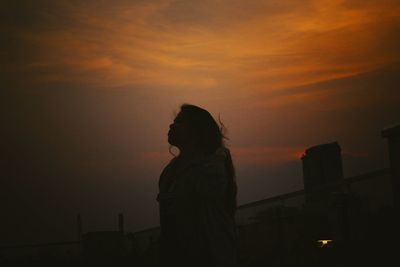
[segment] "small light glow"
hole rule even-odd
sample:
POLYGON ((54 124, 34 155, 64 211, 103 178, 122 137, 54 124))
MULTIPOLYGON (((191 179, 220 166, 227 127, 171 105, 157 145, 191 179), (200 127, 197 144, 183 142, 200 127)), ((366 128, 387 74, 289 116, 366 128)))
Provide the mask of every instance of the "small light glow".
POLYGON ((323 239, 325 240, 317 240, 319 247, 326 247, 330 246, 333 241, 334 240, 327 240, 323 239))

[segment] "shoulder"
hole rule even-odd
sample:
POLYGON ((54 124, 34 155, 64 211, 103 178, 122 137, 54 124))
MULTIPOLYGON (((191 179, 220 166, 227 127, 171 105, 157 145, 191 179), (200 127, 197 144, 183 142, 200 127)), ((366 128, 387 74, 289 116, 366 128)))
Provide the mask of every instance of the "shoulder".
POLYGON ((162 173, 166 172, 167 171, 172 168, 172 167, 174 164, 176 160, 176 157, 172 158, 174 159, 171 159, 163 169, 162 173))

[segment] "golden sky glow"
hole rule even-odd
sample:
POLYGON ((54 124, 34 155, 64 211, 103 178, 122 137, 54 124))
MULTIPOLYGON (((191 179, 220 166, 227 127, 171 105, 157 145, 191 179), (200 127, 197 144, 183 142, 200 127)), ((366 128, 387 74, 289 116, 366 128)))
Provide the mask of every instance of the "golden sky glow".
POLYGON ((33 73, 38 82, 73 80, 98 86, 112 87, 123 85, 170 87, 192 89, 214 89, 228 86, 233 93, 247 91, 263 92, 347 76, 373 69, 398 60, 399 56, 396 48, 400 9, 396 1, 203 1, 118 1, 112 4, 104 2, 86 2, 73 4, 67 1, 58 1, 52 7, 39 13, 43 20, 37 28, 29 28, 16 33, 23 41, 37 49, 29 64, 13 66, 33 73))
MULTIPOLYGON (((15 11, 3 26, 17 44, 13 57, 2 65, 3 71, 20 87, 50 87, 56 84, 67 83, 90 90, 125 88, 132 98, 141 90, 153 91, 156 98, 167 102, 171 110, 183 102, 194 102, 226 117, 234 140, 243 140, 252 136, 259 140, 268 127, 256 130, 256 120, 262 117, 266 120, 274 121, 273 114, 289 113, 290 108, 303 105, 312 105, 312 111, 337 111, 359 106, 373 105, 374 97, 366 93, 361 102, 357 93, 343 95, 338 85, 332 84, 316 88, 315 84, 364 73, 397 63, 400 59, 399 45, 400 5, 395 1, 320 1, 118 1, 111 3, 104 1, 88 1, 78 2, 66 1, 29 3, 25 5, 9 4, 15 11), (240 104, 254 114, 247 125, 251 130, 247 136, 240 131, 240 104), (302 90, 310 84, 315 89, 302 90), (15 78, 22 74, 24 79, 15 78)), ((268 165, 270 152, 262 157, 260 153, 271 150, 277 155, 277 146, 285 156, 278 156, 272 162, 291 158, 292 150, 301 151, 301 145, 287 147, 281 144, 272 147, 262 142, 250 144, 244 140, 233 144, 239 154, 256 155, 255 163, 263 157, 268 165)), ((159 127, 164 134, 165 126, 160 123, 159 127)), ((312 118, 312 114, 305 113, 301 116, 312 118)))

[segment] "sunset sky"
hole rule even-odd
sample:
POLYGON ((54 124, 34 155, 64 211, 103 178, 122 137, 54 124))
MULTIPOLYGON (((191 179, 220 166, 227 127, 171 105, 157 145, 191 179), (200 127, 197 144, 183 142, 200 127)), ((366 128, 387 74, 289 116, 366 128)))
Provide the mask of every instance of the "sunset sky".
POLYGON ((5 244, 32 241, 58 241, 75 239, 75 215, 81 212, 85 231, 116 229, 118 212, 124 211, 127 230, 134 231, 158 225, 158 214, 156 198, 159 173, 172 156, 168 153, 167 135, 168 127, 182 103, 198 105, 208 110, 225 124, 237 172, 239 205, 303 188, 300 156, 307 147, 323 143, 338 141, 342 149, 345 177, 389 166, 386 142, 381 136, 381 129, 400 122, 400 3, 396 0, 295 0, 289 1, 277 0, 127 1, 2 1, 0 12, 0 64, 1 90, 0 94, 2 169, 2 215, 7 217, 0 230, 5 244))

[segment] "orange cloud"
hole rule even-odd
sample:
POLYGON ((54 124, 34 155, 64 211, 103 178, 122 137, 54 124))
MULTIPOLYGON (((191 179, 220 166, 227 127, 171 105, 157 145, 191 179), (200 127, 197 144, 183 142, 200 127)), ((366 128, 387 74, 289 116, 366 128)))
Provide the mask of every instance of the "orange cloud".
POLYGON ((223 1, 205 1, 201 3, 184 3, 172 1, 132 2, 121 1, 111 5, 76 4, 61 2, 39 18, 52 25, 56 18, 52 13, 65 17, 69 22, 52 29, 41 25, 33 30, 19 30, 22 41, 38 49, 35 57, 25 67, 37 81, 72 80, 104 87, 127 85, 142 85, 163 87, 198 88, 216 89, 229 86, 233 92, 244 90, 268 91, 342 77, 372 69, 399 59, 399 52, 393 57, 393 50, 376 49, 393 46, 399 39, 392 34, 399 23, 400 6, 394 1, 360 3, 356 1, 304 1, 300 4, 277 3, 273 5, 263 1, 230 1, 228 5, 223 1))

